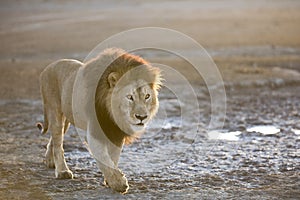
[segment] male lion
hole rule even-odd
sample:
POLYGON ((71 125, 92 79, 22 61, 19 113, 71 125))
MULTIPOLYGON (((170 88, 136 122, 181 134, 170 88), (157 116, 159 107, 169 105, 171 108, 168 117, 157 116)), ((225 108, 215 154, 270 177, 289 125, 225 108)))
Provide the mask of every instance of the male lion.
POLYGON ((59 60, 47 66, 40 76, 41 91, 44 108, 44 124, 38 123, 37 125, 41 132, 45 133, 50 129, 51 135, 45 156, 46 165, 50 168, 55 168, 55 176, 58 178, 73 178, 73 174, 69 169, 64 158, 63 141, 64 134, 68 129, 70 123, 79 128, 86 131, 86 138, 90 151, 96 157, 97 165, 104 175, 106 183, 114 190, 122 193, 126 193, 129 187, 125 176, 118 168, 118 163, 121 150, 124 143, 129 144, 143 132, 147 123, 156 114, 159 105, 157 97, 161 82, 161 73, 159 69, 150 65, 149 63, 140 57, 128 53, 119 49, 111 48, 104 51, 95 58, 85 63, 74 60, 67 59, 59 60), (96 79, 96 85, 92 85, 96 79), (93 104, 90 110, 87 108, 93 104), (92 118, 94 112, 96 117, 92 118), (106 69, 101 72, 101 68, 106 69))

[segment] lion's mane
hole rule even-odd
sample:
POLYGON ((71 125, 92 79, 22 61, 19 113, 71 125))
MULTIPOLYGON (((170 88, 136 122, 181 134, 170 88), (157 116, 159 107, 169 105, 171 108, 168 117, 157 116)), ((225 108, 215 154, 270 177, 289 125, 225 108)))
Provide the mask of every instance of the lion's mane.
MULTIPOLYGON (((86 63, 86 67, 93 66, 97 65, 97 67, 106 67, 106 68, 99 81, 96 89, 95 96, 95 108, 98 121, 102 129, 110 141, 114 143, 115 145, 120 146, 124 143, 129 144, 133 142, 137 137, 135 134, 129 135, 123 132, 115 122, 112 115, 111 107, 109 102, 111 101, 113 88, 111 88, 108 80, 110 73, 116 72, 120 78, 129 71, 129 78, 133 81, 137 79, 137 78, 145 80, 155 92, 160 88, 161 84, 161 72, 159 68, 151 66, 147 61, 140 57, 126 52, 124 50, 113 48, 104 51, 100 55, 86 63), (133 68, 138 70, 132 70, 133 68)), ((154 101, 153 103, 158 105, 158 101, 154 101)), ((156 112, 156 110, 152 110, 149 112, 156 112)))

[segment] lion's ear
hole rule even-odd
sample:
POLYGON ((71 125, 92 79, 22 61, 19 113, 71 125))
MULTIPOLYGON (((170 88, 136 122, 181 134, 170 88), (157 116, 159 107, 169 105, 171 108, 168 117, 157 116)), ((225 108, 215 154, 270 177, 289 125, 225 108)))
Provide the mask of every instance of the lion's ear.
POLYGON ((108 81, 109 85, 111 88, 115 86, 118 80, 118 73, 117 72, 113 72, 109 74, 108 77, 108 81))

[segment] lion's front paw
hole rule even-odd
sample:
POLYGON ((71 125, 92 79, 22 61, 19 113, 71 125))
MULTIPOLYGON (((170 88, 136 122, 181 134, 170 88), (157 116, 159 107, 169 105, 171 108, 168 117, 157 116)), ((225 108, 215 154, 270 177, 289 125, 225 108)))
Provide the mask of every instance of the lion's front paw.
POLYGON ((73 175, 72 171, 68 170, 63 171, 57 172, 56 173, 56 178, 61 179, 73 179, 73 175))
POLYGON ((105 183, 114 190, 123 194, 127 193, 127 192, 129 188, 128 182, 125 176, 121 171, 117 170, 113 174, 105 179, 105 183))

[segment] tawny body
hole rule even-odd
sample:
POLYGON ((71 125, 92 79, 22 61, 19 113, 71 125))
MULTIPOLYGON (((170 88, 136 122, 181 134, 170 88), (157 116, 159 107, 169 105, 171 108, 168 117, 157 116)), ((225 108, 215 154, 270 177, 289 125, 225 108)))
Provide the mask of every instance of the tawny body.
POLYGON ((46 67, 40 76, 41 91, 44 107, 44 124, 39 123, 38 126, 44 134, 49 130, 51 134, 46 153, 46 165, 51 168, 55 168, 55 174, 57 178, 73 178, 73 174, 68 167, 64 158, 63 141, 64 135, 68 128, 70 123, 79 128, 86 131, 86 140, 89 146, 90 151, 94 156, 97 162, 98 167, 103 173, 107 184, 116 191, 123 193, 127 192, 128 188, 127 180, 124 175, 118 168, 118 160, 124 143, 130 143, 144 131, 146 125, 156 113, 158 108, 157 90, 160 88, 160 72, 157 68, 153 67, 140 57, 129 54, 119 49, 108 49, 101 54, 96 58, 86 63, 82 63, 78 61, 65 59, 57 61, 46 67), (105 67, 105 70, 101 72, 101 67, 105 67))

